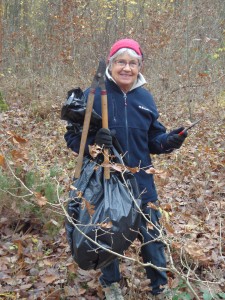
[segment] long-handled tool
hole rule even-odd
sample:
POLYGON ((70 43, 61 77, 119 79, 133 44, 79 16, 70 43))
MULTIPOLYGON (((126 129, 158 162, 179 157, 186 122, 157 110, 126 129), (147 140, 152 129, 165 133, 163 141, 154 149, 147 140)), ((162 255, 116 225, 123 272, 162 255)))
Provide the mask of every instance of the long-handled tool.
POLYGON ((185 133, 190 129, 200 122, 202 120, 200 119, 196 121, 186 128, 180 132, 179 131, 179 135, 183 135, 185 133))
MULTIPOLYGON (((102 128, 107 128, 108 130, 108 110, 107 95, 104 78, 102 76, 99 80, 99 85, 101 89, 101 99, 102 117, 102 128)), ((104 155, 104 178, 106 179, 110 179, 110 169, 107 165, 109 164, 109 156, 108 149, 104 149, 103 153, 104 155)))
POLYGON ((98 68, 91 85, 90 91, 87 102, 85 116, 84 120, 82 133, 81 138, 79 153, 78 157, 74 176, 76 177, 74 178, 79 178, 80 176, 81 171, 83 162, 84 152, 88 134, 90 123, 93 107, 94 100, 95 90, 99 85, 99 81, 104 75, 106 67, 105 61, 104 60, 100 60, 98 68))

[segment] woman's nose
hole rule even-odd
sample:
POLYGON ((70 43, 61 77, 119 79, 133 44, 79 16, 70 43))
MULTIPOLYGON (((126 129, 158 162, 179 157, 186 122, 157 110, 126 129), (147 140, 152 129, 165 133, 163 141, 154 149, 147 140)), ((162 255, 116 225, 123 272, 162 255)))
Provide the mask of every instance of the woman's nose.
POLYGON ((126 71, 126 69, 130 70, 131 68, 129 63, 126 63, 123 69, 125 69, 126 71))

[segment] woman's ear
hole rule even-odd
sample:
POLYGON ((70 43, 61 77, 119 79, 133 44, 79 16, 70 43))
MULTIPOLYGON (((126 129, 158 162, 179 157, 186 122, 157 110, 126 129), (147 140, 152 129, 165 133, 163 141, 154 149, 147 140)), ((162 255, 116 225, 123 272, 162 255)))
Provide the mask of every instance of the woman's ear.
POLYGON ((139 72, 143 72, 144 68, 144 63, 142 61, 139 68, 139 72))
POLYGON ((111 70, 112 68, 111 63, 108 67, 108 71, 111 76, 111 70))

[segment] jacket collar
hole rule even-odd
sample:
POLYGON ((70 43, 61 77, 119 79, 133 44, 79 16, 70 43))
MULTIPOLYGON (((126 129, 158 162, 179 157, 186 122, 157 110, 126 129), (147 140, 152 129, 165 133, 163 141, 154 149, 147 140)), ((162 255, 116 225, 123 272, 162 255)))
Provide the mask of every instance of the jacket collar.
MULTIPOLYGON (((146 84, 146 81, 144 77, 140 72, 138 75, 138 77, 136 81, 133 85, 130 90, 131 91, 146 84)), ((111 81, 112 81, 116 84, 117 84, 115 80, 112 77, 109 71, 109 69, 107 66, 106 72, 105 74, 107 78, 111 81)))

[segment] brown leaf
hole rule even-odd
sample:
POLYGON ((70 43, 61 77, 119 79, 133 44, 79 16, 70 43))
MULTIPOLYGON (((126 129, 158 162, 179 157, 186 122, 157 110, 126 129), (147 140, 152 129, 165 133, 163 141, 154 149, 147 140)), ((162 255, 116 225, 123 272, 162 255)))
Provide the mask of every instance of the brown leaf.
POLYGON ((159 207, 153 203, 152 202, 148 202, 147 205, 148 207, 155 210, 159 210, 159 207))
POLYGON ((33 285, 34 284, 23 284, 25 285, 20 285, 20 289, 22 290, 26 290, 30 289, 33 285))
POLYGON ((168 212, 171 212, 172 210, 172 205, 168 203, 164 204, 162 204, 161 207, 162 209, 168 212))
POLYGON ((6 167, 5 158, 4 156, 0 154, 0 167, 1 165, 4 169, 6 167))
POLYGON ((109 229, 112 228, 113 225, 111 221, 107 222, 98 224, 99 225, 103 228, 109 229))
POLYGON ((95 212, 94 208, 96 207, 86 200, 87 199, 82 198, 82 203, 81 205, 82 209, 86 208, 90 216, 92 216, 95 212))
POLYGON ((20 240, 14 240, 14 244, 18 245, 17 246, 17 254, 19 258, 21 258, 23 254, 23 248, 22 241, 20 240))
POLYGON ((10 131, 7 131, 8 134, 12 136, 14 143, 25 143, 28 141, 26 139, 22 138, 22 137, 17 135, 14 133, 10 131))
POLYGON ((74 297, 75 291, 74 287, 66 286, 64 286, 64 292, 66 297, 74 297))
POLYGON ((212 260, 216 263, 220 260, 219 259, 217 254, 213 249, 211 256, 212 260))
POLYGON ((152 223, 151 222, 147 222, 147 229, 152 230, 154 229, 154 227, 152 223))
POLYGON ((34 192, 34 194, 37 200, 38 205, 41 207, 45 205, 46 205, 47 201, 46 197, 42 196, 42 194, 38 192, 34 192))
POLYGON ((27 140, 19 136, 14 136, 14 139, 19 143, 27 143, 27 140))
POLYGON ((85 277, 89 277, 87 276, 90 275, 90 271, 81 269, 79 267, 78 272, 78 274, 85 277))
POLYGON ((88 287, 94 289, 96 289, 96 278, 91 279, 93 280, 87 282, 88 287))
POLYGON ((101 152, 102 154, 102 148, 97 145, 90 145, 88 146, 89 150, 89 154, 94 158, 96 158, 101 152))
POLYGON ((162 176, 162 174, 165 174, 165 171, 156 170, 155 168, 151 167, 148 169, 144 171, 148 174, 156 174, 162 176))
POLYGON ((51 274, 49 275, 41 276, 41 280, 47 284, 51 284, 52 283, 58 279, 59 279, 59 276, 57 275, 51 274))
POLYGON ((134 167, 132 168, 128 166, 126 166, 122 164, 114 163, 116 164, 111 164, 110 167, 115 170, 119 172, 123 172, 123 171, 127 170, 134 174, 135 173, 139 172, 140 170, 140 168, 138 167, 134 167))
POLYGON ((192 258, 196 259, 200 260, 198 261, 205 260, 206 258, 204 253, 204 249, 202 249, 201 245, 196 243, 192 241, 188 241, 185 246, 185 250, 192 258))
POLYGON ((133 168, 126 166, 126 167, 130 172, 134 174, 140 171, 140 168, 138 167, 133 167, 133 168))
POLYGON ((111 164, 110 167, 115 170, 119 172, 123 172, 125 169, 125 167, 121 164, 111 164))
POLYGON ((77 193, 77 197, 79 198, 83 198, 82 197, 83 192, 79 191, 77 193))
POLYGON ((148 174, 155 174, 156 172, 156 170, 152 167, 151 167, 148 169, 144 171, 148 174))
POLYGON ((172 234, 176 233, 175 232, 174 228, 167 222, 165 220, 164 222, 162 217, 162 225, 166 228, 166 230, 172 234))
POLYGON ((172 248, 177 249, 175 250, 180 250, 182 248, 182 244, 179 242, 173 241, 171 244, 172 248))
POLYGON ((43 259, 43 261, 44 265, 52 267, 54 264, 55 263, 48 259, 43 259))
POLYGON ((208 77, 210 75, 207 73, 200 73, 199 71, 198 76, 203 77, 208 77))
POLYGON ((84 288, 79 288, 78 294, 81 296, 81 295, 85 294, 87 290, 84 288))
POLYGON ((70 273, 74 273, 74 275, 77 270, 77 265, 73 263, 71 263, 67 265, 67 268, 70 273))
POLYGON ((21 159, 25 161, 28 161, 27 153, 23 152, 25 151, 12 150, 11 153, 12 157, 15 159, 21 159))
POLYGON ((73 190, 77 190, 77 188, 72 185, 70 185, 70 189, 73 190))
POLYGON ((7 277, 2 280, 7 283, 9 285, 15 286, 15 278, 9 277, 11 278, 7 277))
POLYGON ((149 288, 149 287, 151 280, 149 279, 145 279, 147 280, 142 280, 140 284, 141 288, 141 289, 148 288, 149 288))

